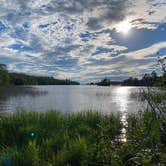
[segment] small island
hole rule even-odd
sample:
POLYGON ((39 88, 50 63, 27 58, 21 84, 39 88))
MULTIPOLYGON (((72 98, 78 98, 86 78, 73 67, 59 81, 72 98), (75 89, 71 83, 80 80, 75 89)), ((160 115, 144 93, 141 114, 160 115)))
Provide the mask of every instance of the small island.
POLYGON ((105 78, 98 82, 92 82, 87 84, 87 85, 91 85, 106 86, 116 85, 125 86, 155 86, 156 84, 156 82, 161 82, 159 81, 163 79, 163 76, 157 76, 157 73, 154 71, 153 70, 151 74, 149 74, 145 73, 141 79, 136 78, 132 77, 129 77, 129 78, 122 81, 111 81, 111 79, 105 78))

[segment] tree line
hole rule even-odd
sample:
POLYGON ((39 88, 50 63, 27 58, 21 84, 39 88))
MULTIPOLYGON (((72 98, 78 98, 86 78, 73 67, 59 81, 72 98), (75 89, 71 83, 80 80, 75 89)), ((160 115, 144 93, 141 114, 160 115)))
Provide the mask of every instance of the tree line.
POLYGON ((98 82, 93 82, 89 83, 90 85, 107 86, 114 85, 131 86, 156 86, 160 84, 160 86, 165 85, 166 85, 166 72, 164 72, 162 76, 157 76, 157 74, 154 70, 151 74, 147 74, 147 73, 143 75, 144 76, 140 79, 133 77, 129 77, 128 79, 121 81, 111 81, 110 79, 106 78, 105 78, 98 82))
POLYGON ((7 66, 4 64, 0 64, 0 86, 18 85, 79 85, 79 82, 68 80, 70 79, 59 80, 61 79, 56 79, 52 77, 35 76, 31 76, 26 74, 16 73, 9 73, 7 70, 7 66))
POLYGON ((135 78, 131 77, 123 81, 122 85, 131 86, 151 86, 155 85, 155 84, 160 78, 160 76, 159 78, 154 70, 151 74, 146 74, 148 73, 144 74, 144 77, 143 75, 142 79, 135 78))
POLYGON ((129 79, 123 81, 122 84, 122 85, 137 86, 157 86, 165 88, 166 84, 166 65, 165 60, 166 62, 166 56, 163 57, 158 57, 157 61, 159 66, 161 66, 161 68, 163 72, 161 76, 157 76, 157 73, 154 71, 153 70, 151 74, 144 74, 144 76, 140 80, 137 78, 130 77, 129 79))

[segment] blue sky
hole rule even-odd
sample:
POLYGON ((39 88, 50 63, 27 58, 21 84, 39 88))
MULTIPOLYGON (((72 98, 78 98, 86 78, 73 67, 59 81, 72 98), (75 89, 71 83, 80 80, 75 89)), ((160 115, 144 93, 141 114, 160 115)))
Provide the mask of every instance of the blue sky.
POLYGON ((10 0, 0 0, 0 63, 4 63, 8 66, 8 70, 12 72, 20 72, 33 75, 41 75, 52 76, 61 79, 70 79, 85 82, 95 81, 107 77, 113 80, 122 80, 131 76, 136 77, 140 77, 145 73, 149 73, 153 70, 161 71, 157 63, 157 51, 161 57, 166 55, 166 4, 165 0, 81 0, 10 0), (121 23, 126 22, 130 27, 127 33, 123 33, 126 27, 121 23))

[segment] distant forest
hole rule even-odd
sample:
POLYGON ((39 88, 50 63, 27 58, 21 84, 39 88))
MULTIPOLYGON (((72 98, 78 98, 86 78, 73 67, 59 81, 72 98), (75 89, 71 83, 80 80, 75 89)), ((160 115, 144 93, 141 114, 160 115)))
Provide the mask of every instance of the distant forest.
MULTIPOLYGON (((4 64, 0 64, 0 86, 20 85, 80 85, 80 83, 75 81, 72 81, 68 79, 61 80, 53 78, 53 77, 33 76, 28 75, 20 73, 9 73, 7 70, 7 66, 4 64)), ((108 86, 112 85, 131 86, 162 86, 166 85, 166 66, 163 60, 162 63, 163 75, 161 76, 157 76, 157 74, 154 70, 151 74, 144 74, 144 76, 140 79, 132 77, 129 77, 128 79, 121 81, 113 81, 107 78, 105 78, 98 82, 92 82, 87 84, 89 85, 108 86)))
POLYGON ((141 79, 130 77, 127 79, 123 81, 111 81, 110 79, 106 78, 98 82, 94 82, 90 83, 90 85, 107 86, 114 85, 131 86, 158 86, 160 83, 160 86, 165 85, 166 85, 166 73, 164 72, 165 73, 161 76, 157 76, 156 72, 154 71, 150 74, 144 74, 144 75, 141 79))
POLYGON ((0 64, 0 86, 18 85, 79 85, 79 82, 73 81, 67 79, 63 80, 55 79, 52 77, 33 76, 28 75, 19 73, 9 73, 7 70, 7 66, 3 64, 0 64))

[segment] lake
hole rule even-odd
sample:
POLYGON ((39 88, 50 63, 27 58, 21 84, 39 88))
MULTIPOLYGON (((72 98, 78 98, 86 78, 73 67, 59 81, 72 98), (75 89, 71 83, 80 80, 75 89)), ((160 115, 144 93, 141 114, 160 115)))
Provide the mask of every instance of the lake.
POLYGON ((19 86, 21 87, 0 88, 0 113, 9 112, 14 112, 17 110, 25 109, 29 111, 45 111, 51 109, 66 112, 64 113, 70 112, 74 112, 87 110, 91 110, 100 111, 104 113, 117 112, 117 111, 125 113, 136 112, 140 110, 143 110, 145 105, 145 101, 141 100, 141 96, 138 94, 145 88, 141 87, 130 87, 112 86, 108 87, 90 86, 19 86))

